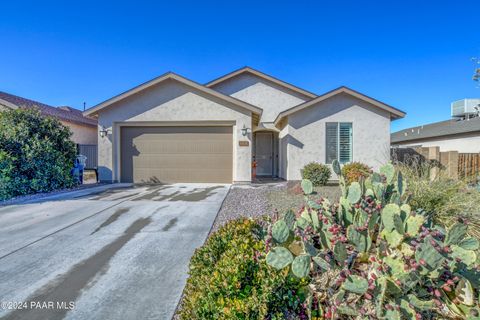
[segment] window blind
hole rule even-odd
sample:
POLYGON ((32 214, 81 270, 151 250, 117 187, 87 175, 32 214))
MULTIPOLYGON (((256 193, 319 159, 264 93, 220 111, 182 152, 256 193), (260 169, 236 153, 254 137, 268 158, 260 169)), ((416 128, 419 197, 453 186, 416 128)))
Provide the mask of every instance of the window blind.
POLYGON ((330 122, 326 124, 326 163, 330 164, 334 161, 333 160, 337 159, 338 149, 338 123, 330 122))
POLYGON ((348 123, 326 122, 326 163, 330 164, 336 159, 341 163, 347 163, 352 161, 353 157, 353 136, 352 123, 348 123))
POLYGON ((340 123, 339 126, 339 161, 340 163, 344 163, 351 162, 352 160, 352 124, 350 123, 340 123))

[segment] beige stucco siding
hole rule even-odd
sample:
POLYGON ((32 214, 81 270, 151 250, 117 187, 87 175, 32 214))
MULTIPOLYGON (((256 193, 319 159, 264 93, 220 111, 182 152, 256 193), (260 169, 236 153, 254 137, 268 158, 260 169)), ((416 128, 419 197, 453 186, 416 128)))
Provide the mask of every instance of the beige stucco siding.
POLYGON ((432 147, 439 146, 441 152, 452 151, 457 151, 461 153, 480 153, 480 132, 476 133, 464 134, 460 134, 452 136, 431 138, 422 140, 411 141, 400 143, 394 143, 394 145, 408 146, 423 147, 432 147))
POLYGON ((90 126, 82 125, 64 121, 59 121, 64 125, 70 128, 72 135, 71 140, 77 144, 81 144, 96 145, 97 143, 98 131, 96 126, 90 126))
MULTIPOLYGON (((326 159, 325 150, 325 132, 326 122, 353 122, 353 161, 363 162, 377 170, 383 164, 389 161, 390 133, 390 117, 389 113, 346 94, 339 94, 315 105, 297 112, 289 116, 287 123, 280 133, 280 145, 281 149, 280 158, 280 172, 283 178, 290 180, 297 180, 301 179, 300 171, 305 164, 313 161, 324 163, 326 159)), ((332 179, 336 178, 332 173, 332 179)))
POLYGON ((251 180, 251 136, 243 137, 241 131, 242 126, 251 127, 251 112, 201 92, 174 80, 167 80, 118 102, 100 111, 98 117, 100 127, 105 126, 110 132, 106 138, 99 138, 99 174, 101 180, 116 181, 120 179, 119 146, 119 131, 122 126, 135 125, 152 125, 156 126, 171 125, 210 125, 215 124, 233 126, 233 180, 238 182, 251 180), (239 146, 239 141, 249 141, 249 147, 239 146))
POLYGON ((307 101, 307 98, 298 93, 253 75, 244 73, 213 86, 212 89, 259 107, 263 109, 263 113, 260 122, 273 122, 278 114, 283 111, 297 105, 307 101))

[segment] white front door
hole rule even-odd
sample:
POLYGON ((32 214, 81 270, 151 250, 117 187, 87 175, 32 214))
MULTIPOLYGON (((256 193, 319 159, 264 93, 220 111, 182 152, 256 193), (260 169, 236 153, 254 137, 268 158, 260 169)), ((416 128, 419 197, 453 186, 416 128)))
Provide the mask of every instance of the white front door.
POLYGON ((255 159, 257 164, 256 173, 257 176, 273 176, 273 134, 270 132, 256 132, 255 148, 256 150, 255 155, 255 159))

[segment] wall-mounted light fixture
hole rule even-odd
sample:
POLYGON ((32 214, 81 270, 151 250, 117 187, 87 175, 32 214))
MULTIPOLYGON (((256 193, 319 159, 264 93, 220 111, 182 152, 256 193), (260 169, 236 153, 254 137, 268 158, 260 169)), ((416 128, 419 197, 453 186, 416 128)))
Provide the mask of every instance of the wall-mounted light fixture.
POLYGON ((99 132, 101 138, 103 138, 107 136, 109 132, 109 129, 102 126, 102 128, 99 132))
POLYGON ((245 125, 244 123, 242 130, 241 128, 242 134, 243 136, 247 136, 248 132, 249 134, 250 129, 245 126, 245 125))

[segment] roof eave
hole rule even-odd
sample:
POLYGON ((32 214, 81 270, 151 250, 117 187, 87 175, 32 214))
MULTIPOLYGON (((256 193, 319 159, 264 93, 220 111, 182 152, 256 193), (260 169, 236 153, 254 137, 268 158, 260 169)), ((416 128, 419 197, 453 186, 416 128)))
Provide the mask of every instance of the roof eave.
POLYGON ((428 139, 442 138, 455 137, 453 136, 464 135, 469 135, 473 134, 478 133, 480 134, 480 130, 467 130, 469 131, 454 132, 445 134, 431 135, 426 136, 416 137, 409 136, 409 137, 405 139, 395 140, 391 140, 391 143, 400 143, 417 142, 428 139))
POLYGON ((10 102, 3 99, 0 99, 0 104, 5 106, 6 107, 7 107, 14 110, 19 108, 18 106, 10 102))
POLYGON ((292 91, 300 94, 306 97, 306 98, 313 99, 317 97, 317 95, 313 93, 294 85, 279 79, 247 66, 240 68, 213 80, 205 84, 205 86, 210 88, 220 83, 228 80, 240 74, 248 72, 252 74, 286 88, 292 91))
POLYGON ((162 82, 168 79, 172 79, 180 82, 211 95, 241 107, 259 115, 262 115, 263 109, 247 103, 230 96, 228 96, 204 86, 191 80, 171 72, 169 72, 144 83, 109 99, 83 112, 84 116, 94 116, 98 114, 98 111, 124 99, 132 95, 142 91, 154 85, 162 82))
POLYGON ((376 106, 390 113, 391 120, 396 120, 404 117, 407 114, 403 111, 388 105, 380 101, 365 95, 359 92, 344 86, 337 88, 332 90, 314 99, 293 107, 282 112, 277 116, 274 122, 276 126, 280 123, 282 119, 289 116, 289 115, 314 105, 325 100, 341 93, 346 93, 352 96, 376 106))

